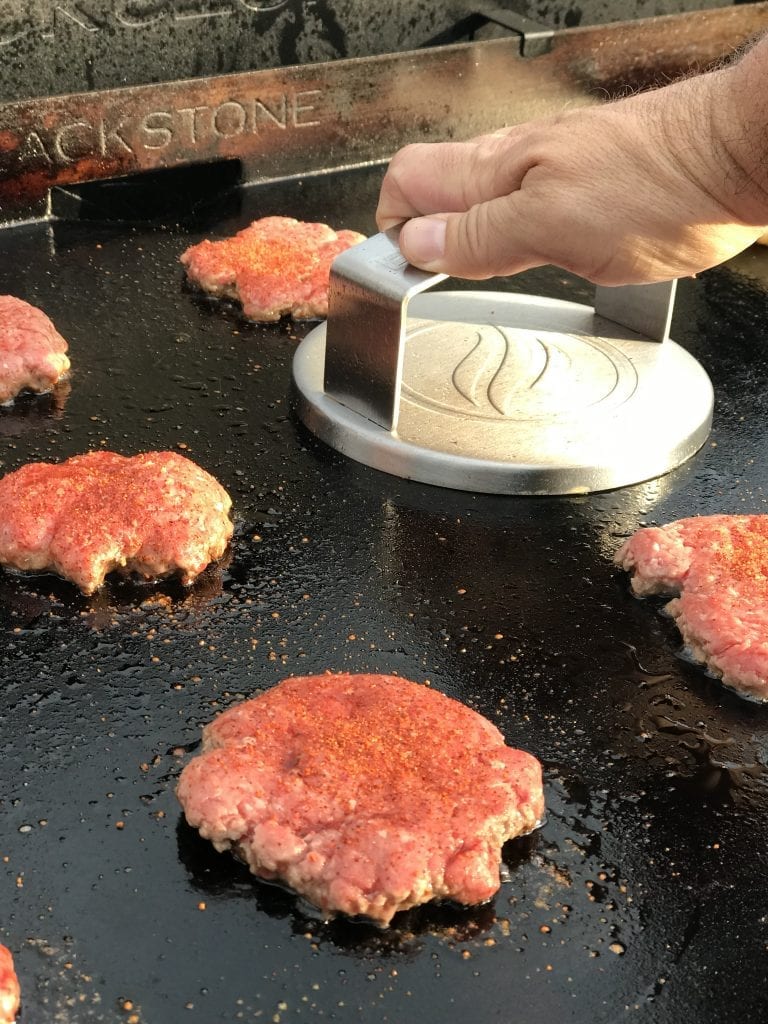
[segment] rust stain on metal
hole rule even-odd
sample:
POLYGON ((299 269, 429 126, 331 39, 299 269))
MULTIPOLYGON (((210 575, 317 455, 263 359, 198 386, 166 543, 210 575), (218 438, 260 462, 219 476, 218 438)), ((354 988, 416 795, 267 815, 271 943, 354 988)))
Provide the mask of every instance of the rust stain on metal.
POLYGON ((242 161, 244 180, 255 181, 384 160, 405 142, 469 137, 481 131, 551 113, 567 105, 591 103, 622 92, 658 84, 717 60, 768 24, 768 3, 558 32, 549 53, 530 59, 521 58, 517 39, 494 40, 391 55, 18 102, 0 106, 0 223, 45 215, 50 187, 123 176, 147 170, 229 159, 242 161))

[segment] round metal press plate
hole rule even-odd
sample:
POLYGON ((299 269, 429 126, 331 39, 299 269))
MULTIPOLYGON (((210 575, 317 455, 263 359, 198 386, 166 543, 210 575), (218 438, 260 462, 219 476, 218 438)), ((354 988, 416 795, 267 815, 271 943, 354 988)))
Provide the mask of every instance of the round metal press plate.
POLYGON ((298 348, 292 366, 298 413, 310 430, 337 450, 362 463, 405 478, 462 490, 516 494, 561 494, 602 490, 636 483, 666 473, 693 455, 703 445, 711 426, 713 391, 705 371, 692 356, 673 342, 657 343, 595 316, 591 307, 539 297, 478 292, 417 295, 410 304, 398 426, 393 434, 324 394, 325 324, 316 327, 298 348))

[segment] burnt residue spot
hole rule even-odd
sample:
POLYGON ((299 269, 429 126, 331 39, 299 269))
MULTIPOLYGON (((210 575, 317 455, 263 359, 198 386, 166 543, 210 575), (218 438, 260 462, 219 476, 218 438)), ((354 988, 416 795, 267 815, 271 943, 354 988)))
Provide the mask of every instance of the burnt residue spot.
POLYGON ((327 58, 332 55, 338 57, 348 56, 348 44, 346 34, 334 11, 320 0, 303 5, 303 12, 289 14, 282 22, 278 48, 280 63, 284 65, 327 58))
POLYGON ((179 758, 195 751, 200 747, 202 741, 198 739, 184 744, 177 744, 167 749, 166 754, 179 758))
POLYGON ((336 7, 332 7, 326 0, 316 0, 315 9, 323 27, 323 34, 327 39, 331 46, 339 56, 348 56, 348 46, 346 33, 337 13, 336 7))

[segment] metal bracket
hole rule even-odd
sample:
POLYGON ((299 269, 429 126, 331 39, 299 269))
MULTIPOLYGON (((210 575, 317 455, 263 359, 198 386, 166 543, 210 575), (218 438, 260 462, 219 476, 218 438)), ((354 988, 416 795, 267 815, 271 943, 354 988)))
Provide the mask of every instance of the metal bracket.
MULTIPOLYGON (((447 275, 429 273, 415 268, 406 261, 398 246, 400 227, 372 237, 340 254, 331 265, 324 376, 324 389, 326 394, 390 432, 395 433, 399 414, 405 347, 408 302, 413 297, 445 279, 447 275)), ((676 281, 654 284, 596 288, 594 314, 639 335, 639 340, 661 342, 668 340, 676 286, 676 281)))
POLYGON ((472 13, 479 15, 511 31, 520 37, 520 55, 526 57, 535 57, 550 52, 554 35, 554 29, 526 16, 495 3, 478 1, 470 2, 468 6, 472 13))
POLYGON ((676 280, 656 283, 615 287, 596 286, 594 307, 596 315, 627 328, 652 341, 663 342, 668 340, 676 292, 676 280))
MULTIPOLYGON (((350 352, 351 369, 333 396, 323 386, 327 339, 336 329, 328 322, 310 332, 295 351, 292 376, 297 415, 312 432, 338 451, 362 463, 401 477, 462 490, 506 494, 552 494, 585 493, 629 485, 666 473, 694 454, 706 440, 712 421, 713 389, 701 365, 674 341, 652 339, 598 314, 593 307, 530 295, 465 290, 428 292, 412 298, 403 355, 395 354, 397 379, 386 379, 393 346, 401 331, 399 316, 412 289, 388 287, 389 296, 365 314, 358 305, 357 351, 350 352), (380 360, 378 329, 382 318, 387 319, 387 357, 380 360), (362 382, 364 393, 349 397, 356 377, 362 382), (397 430, 393 429, 393 402, 398 404, 397 430), (402 383, 402 403, 396 399, 402 383)), ((633 311, 621 306, 622 295, 641 296, 633 285, 629 293, 614 288, 615 316, 624 323, 635 323, 633 311)), ((357 298, 375 272, 364 260, 365 272, 347 274, 354 280, 343 287, 357 298)), ((427 275, 414 288, 429 286, 427 275)), ((337 361, 345 351, 337 347, 337 361)))
POLYGON ((405 259, 398 248, 399 227, 376 235, 337 256, 331 267, 324 381, 325 392, 343 404, 390 431, 395 431, 399 412, 408 304, 410 298, 444 279, 448 275, 427 273, 412 266, 405 259))

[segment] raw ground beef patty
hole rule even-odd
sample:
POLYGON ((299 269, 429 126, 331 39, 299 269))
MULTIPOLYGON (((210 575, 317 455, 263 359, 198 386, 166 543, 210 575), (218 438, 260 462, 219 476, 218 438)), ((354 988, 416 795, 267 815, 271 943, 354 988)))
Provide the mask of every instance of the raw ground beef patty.
POLYGON ((625 542, 616 555, 616 562, 633 573, 632 588, 640 596, 659 594, 678 595, 665 607, 675 620, 692 655, 728 686, 761 701, 768 700, 768 515, 716 515, 682 519, 664 526, 641 529, 625 542))
POLYGON ((326 224, 301 222, 288 217, 268 217, 255 221, 232 238, 219 241, 204 241, 187 249, 181 256, 189 280, 210 294, 239 300, 245 315, 255 321, 276 321, 287 314, 296 319, 327 317, 330 266, 336 255, 364 239, 363 235, 349 230, 335 231, 326 224))
POLYGON ((535 828, 544 814, 541 767, 533 756, 506 746, 499 730, 479 714, 430 688, 394 676, 330 674, 287 679, 269 692, 228 709, 204 729, 203 752, 183 769, 177 792, 188 822, 221 851, 231 849, 261 878, 282 880, 325 912, 361 915, 387 925, 395 913, 436 898, 449 898, 468 905, 487 901, 497 891, 502 843, 535 828))
POLYGON ((21 391, 28 390, 40 394, 50 391, 71 366, 66 353, 68 346, 45 313, 22 300, 9 295, 0 295, 0 405, 10 404, 21 391))
POLYGON ((151 579, 179 571, 183 582, 189 584, 210 562, 222 556, 234 530, 228 514, 232 503, 226 491, 213 477, 186 458, 172 452, 150 452, 130 458, 99 450, 57 464, 31 463, 0 479, 0 564, 19 571, 51 571, 75 583, 86 595, 94 592, 112 569, 136 572, 151 579))
POLYGON ((20 986, 14 968, 13 959, 11 953, 5 946, 0 944, 0 1024, 12 1024, 16 1019, 20 1003, 20 986))

